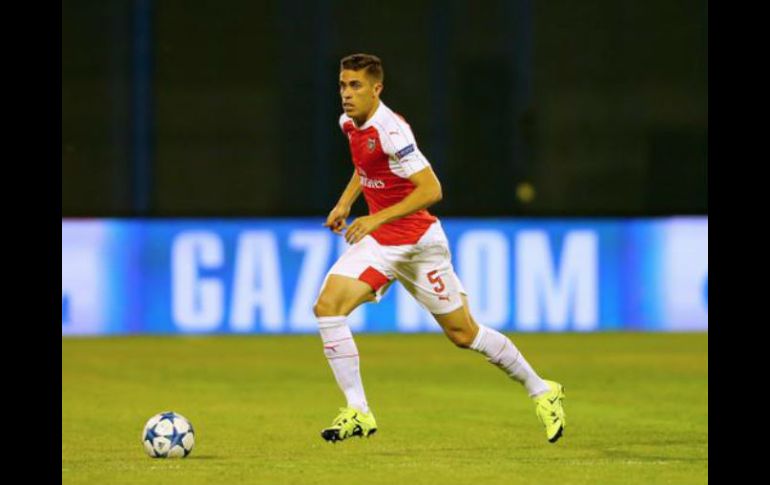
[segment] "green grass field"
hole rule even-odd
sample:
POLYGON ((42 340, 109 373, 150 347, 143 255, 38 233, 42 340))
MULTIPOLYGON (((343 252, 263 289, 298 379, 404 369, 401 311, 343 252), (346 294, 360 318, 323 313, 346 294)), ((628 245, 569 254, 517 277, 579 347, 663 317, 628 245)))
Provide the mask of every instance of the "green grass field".
POLYGON ((324 443, 319 434, 344 403, 322 351, 319 336, 132 337, 100 339, 62 339, 62 483, 67 484, 347 484, 645 484, 700 484, 708 482, 708 334, 612 334, 510 334, 538 373, 565 384, 568 427, 558 444, 548 443, 525 390, 475 352, 459 350, 440 334, 356 336, 367 395, 378 422, 379 432, 369 439, 355 439, 336 444, 324 443), (189 457, 181 460, 152 459, 145 455, 139 438, 146 419, 163 410, 175 410, 190 419, 196 430, 196 446, 189 457))

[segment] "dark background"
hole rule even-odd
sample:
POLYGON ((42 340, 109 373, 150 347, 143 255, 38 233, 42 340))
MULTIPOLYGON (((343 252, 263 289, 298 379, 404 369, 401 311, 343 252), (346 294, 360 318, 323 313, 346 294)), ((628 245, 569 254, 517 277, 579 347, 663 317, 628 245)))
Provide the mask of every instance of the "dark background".
POLYGON ((375 53, 383 60, 385 72, 384 102, 407 119, 444 187, 444 200, 431 210, 438 215, 501 216, 632 216, 707 213, 708 13, 707 1, 603 0, 590 2, 501 0, 407 1, 181 1, 119 0, 108 2, 68 0, 62 4, 62 216, 267 216, 326 215, 353 173, 346 141, 336 124, 341 110, 336 86, 340 57, 357 52, 375 53), (523 183, 533 188, 528 199, 523 183))

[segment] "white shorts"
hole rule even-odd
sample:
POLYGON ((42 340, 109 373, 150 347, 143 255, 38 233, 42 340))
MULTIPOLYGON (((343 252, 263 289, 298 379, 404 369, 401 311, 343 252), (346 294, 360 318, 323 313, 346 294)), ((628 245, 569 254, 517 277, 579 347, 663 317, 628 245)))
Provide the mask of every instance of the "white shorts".
POLYGON ((448 241, 439 221, 437 219, 415 245, 382 245, 369 235, 347 249, 330 269, 326 277, 333 274, 354 278, 368 283, 375 292, 375 298, 378 303, 394 280, 398 280, 417 301, 432 314, 447 314, 462 306, 461 294, 466 293, 452 266, 448 241))

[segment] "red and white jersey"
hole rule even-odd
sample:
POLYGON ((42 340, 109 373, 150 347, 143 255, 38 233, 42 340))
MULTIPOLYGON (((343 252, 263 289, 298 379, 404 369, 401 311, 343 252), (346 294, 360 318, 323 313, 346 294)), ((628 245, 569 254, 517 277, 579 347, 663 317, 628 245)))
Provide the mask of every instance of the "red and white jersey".
MULTIPOLYGON (((415 186, 407 177, 431 165, 418 148, 410 126, 402 117, 391 110, 381 101, 373 116, 360 127, 356 127, 352 119, 343 112, 339 121, 342 130, 348 136, 353 163, 359 176, 363 193, 371 215, 399 202, 414 190, 415 186)), ((412 214, 382 225, 370 235, 381 245, 394 245, 415 244, 437 219, 426 210, 422 209, 412 214)))

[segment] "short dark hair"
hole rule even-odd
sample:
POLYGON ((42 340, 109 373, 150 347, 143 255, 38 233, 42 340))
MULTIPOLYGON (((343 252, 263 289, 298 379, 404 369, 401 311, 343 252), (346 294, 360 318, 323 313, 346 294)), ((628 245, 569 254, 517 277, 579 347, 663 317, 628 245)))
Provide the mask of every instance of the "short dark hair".
POLYGON ((363 69, 365 69, 368 75, 380 82, 384 81, 384 72, 382 66, 382 61, 377 56, 361 53, 345 56, 340 63, 340 70, 344 70, 344 69, 356 71, 363 69))

